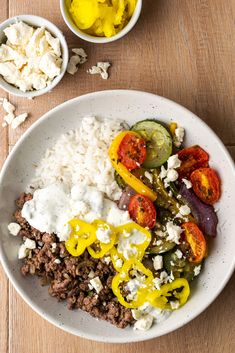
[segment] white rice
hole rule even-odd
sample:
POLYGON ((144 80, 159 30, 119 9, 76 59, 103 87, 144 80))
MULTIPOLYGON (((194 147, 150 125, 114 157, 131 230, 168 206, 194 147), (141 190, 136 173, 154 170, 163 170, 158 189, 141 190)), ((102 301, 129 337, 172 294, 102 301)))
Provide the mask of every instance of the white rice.
POLYGON ((83 117, 80 127, 76 130, 72 130, 60 137, 54 146, 46 151, 44 156, 36 168, 35 177, 31 184, 35 189, 45 187, 59 181, 63 183, 70 188, 74 185, 84 183, 90 186, 94 186, 100 191, 104 192, 111 200, 117 200, 120 196, 120 190, 115 181, 114 176, 114 170, 111 164, 108 154, 108 149, 112 140, 117 134, 125 129, 125 123, 119 120, 103 119, 99 119, 95 117, 83 117))

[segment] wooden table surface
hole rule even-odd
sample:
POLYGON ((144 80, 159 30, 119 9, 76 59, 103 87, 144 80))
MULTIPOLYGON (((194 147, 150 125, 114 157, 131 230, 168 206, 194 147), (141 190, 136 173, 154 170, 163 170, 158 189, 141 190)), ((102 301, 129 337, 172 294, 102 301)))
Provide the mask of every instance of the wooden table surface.
MULTIPOLYGON (((63 30, 70 48, 83 47, 89 55, 88 61, 75 76, 66 75, 60 84, 51 93, 32 100, 10 97, 11 101, 18 107, 18 112, 30 112, 30 118, 15 131, 0 127, 0 166, 4 162, 9 150, 25 130, 45 112, 68 99, 93 91, 106 89, 127 88, 149 91, 169 98, 183 105, 201 117, 219 136, 235 159, 235 32, 234 24, 235 14, 235 0, 145 0, 141 17, 135 29, 121 40, 107 45, 96 45, 83 42, 71 33, 63 21, 59 8, 59 0, 22 1, 16 0, 1 0, 0 17, 1 21, 18 14, 35 14, 49 19, 63 30), (96 76, 91 76, 86 73, 87 68, 102 60, 112 61, 111 77, 106 81, 96 76)), ((198 353, 230 353, 235 352, 235 338, 234 331, 235 309, 234 302, 235 282, 233 277, 222 293, 206 311, 186 326, 166 336, 143 343, 120 345, 97 343, 72 336, 52 326, 31 310, 23 301, 15 291, 0 267, 0 353, 33 353, 118 352, 179 353, 183 352, 198 353)), ((4 112, 0 112, 0 123, 4 112)), ((0 96, 7 96, 2 90, 0 96)))

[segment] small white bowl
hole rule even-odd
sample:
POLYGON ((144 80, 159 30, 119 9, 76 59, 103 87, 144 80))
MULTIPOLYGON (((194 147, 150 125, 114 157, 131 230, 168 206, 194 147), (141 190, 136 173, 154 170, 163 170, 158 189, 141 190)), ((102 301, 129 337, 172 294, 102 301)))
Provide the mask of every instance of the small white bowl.
POLYGON ((61 46, 62 56, 62 60, 63 60, 61 68, 61 74, 55 77, 50 85, 40 90, 36 90, 23 92, 18 88, 12 85, 5 81, 3 77, 0 74, 0 87, 11 94, 17 96, 28 98, 39 96, 44 94, 52 90, 60 81, 65 74, 68 62, 69 56, 68 46, 64 36, 60 29, 48 20, 38 16, 30 15, 19 15, 8 19, 0 24, 0 44, 4 43, 6 38, 3 30, 12 24, 17 22, 22 21, 34 27, 44 27, 55 37, 59 38, 61 46))
POLYGON ((134 27, 138 20, 142 9, 142 0, 137 0, 136 8, 135 9, 134 13, 128 23, 120 32, 113 36, 108 38, 106 37, 100 37, 92 36, 84 32, 77 27, 74 23, 70 15, 66 6, 66 0, 60 0, 60 8, 63 18, 65 22, 72 32, 80 38, 86 41, 94 43, 109 43, 117 40, 123 37, 124 36, 134 27))

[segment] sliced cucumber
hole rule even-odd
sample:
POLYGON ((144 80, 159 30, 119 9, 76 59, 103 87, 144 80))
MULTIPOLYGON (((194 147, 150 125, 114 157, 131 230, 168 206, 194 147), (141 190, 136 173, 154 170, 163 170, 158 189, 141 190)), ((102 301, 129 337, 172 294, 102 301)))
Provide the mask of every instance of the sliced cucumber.
POLYGON ((146 159, 142 166, 149 169, 158 167, 165 163, 171 154, 172 152, 172 139, 170 134, 164 126, 157 122, 153 120, 144 120, 135 124, 132 128, 132 130, 137 132, 145 139, 147 147, 147 154, 146 159))

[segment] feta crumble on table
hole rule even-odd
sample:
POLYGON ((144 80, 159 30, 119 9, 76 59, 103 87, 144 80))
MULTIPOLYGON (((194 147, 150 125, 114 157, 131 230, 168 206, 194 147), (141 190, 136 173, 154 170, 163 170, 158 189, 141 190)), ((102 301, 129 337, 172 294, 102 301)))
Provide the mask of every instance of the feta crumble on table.
POLYGON ((62 62, 59 39, 52 36, 44 27, 34 28, 21 21, 15 23, 3 30, 7 38, 6 43, 0 46, 0 73, 6 81, 18 88, 23 92, 42 89, 51 84, 53 79, 60 74, 62 62))
POLYGON ((110 77, 109 76, 108 70, 111 65, 109 62, 98 62, 96 66, 92 66, 87 72, 92 75, 99 74, 101 75, 102 79, 106 80, 110 77))
POLYGON ((90 280, 90 285, 94 288, 98 295, 100 292, 103 288, 103 286, 101 282, 99 277, 98 276, 90 280))
POLYGON ((72 51, 75 55, 72 55, 70 58, 69 63, 68 61, 67 72, 72 75, 73 75, 78 71, 79 65, 80 65, 84 64, 87 60, 87 55, 84 49, 82 48, 73 48, 72 51))
POLYGON ((17 236, 20 230, 21 230, 21 226, 17 223, 15 222, 11 222, 13 223, 8 224, 8 229, 11 235, 16 236, 17 236))

